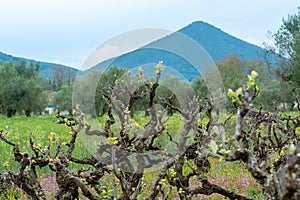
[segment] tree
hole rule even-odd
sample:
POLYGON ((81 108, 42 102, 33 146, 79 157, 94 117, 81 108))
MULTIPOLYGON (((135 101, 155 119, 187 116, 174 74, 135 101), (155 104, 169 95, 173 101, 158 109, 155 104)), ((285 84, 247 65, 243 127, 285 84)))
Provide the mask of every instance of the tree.
POLYGON ((94 108, 95 104, 94 99, 95 101, 95 93, 97 82, 99 78, 100 74, 98 71, 91 71, 77 77, 74 83, 73 91, 73 95, 72 99, 74 104, 79 105, 81 110, 85 113, 88 114, 94 113, 94 108))
POLYGON ((273 41, 273 45, 266 45, 267 49, 267 55, 272 54, 277 54, 277 59, 275 64, 279 66, 276 70, 276 75, 283 81, 288 83, 291 87, 291 94, 295 94, 298 99, 300 94, 295 90, 300 87, 300 7, 298 7, 298 13, 290 15, 285 19, 283 17, 282 23, 277 32, 271 35, 273 41))
POLYGON ((35 111, 40 112, 44 110, 46 106, 47 102, 46 101, 46 94, 43 92, 42 87, 38 80, 31 79, 27 79, 23 81, 23 86, 20 86, 22 89, 24 93, 24 97, 23 95, 19 102, 20 106, 19 110, 24 110, 26 116, 30 116, 31 114, 31 112, 35 111))
POLYGON ((98 82, 95 96, 95 105, 96 115, 98 116, 100 115, 101 116, 106 113, 108 109, 107 104, 104 98, 102 93, 105 92, 110 91, 111 87, 115 85, 117 80, 119 79, 125 74, 126 70, 126 69, 115 66, 111 66, 108 71, 104 72, 101 73, 96 81, 98 82))
POLYGON ((17 111, 17 104, 18 98, 17 100, 17 95, 15 95, 15 91, 16 87, 15 86, 16 82, 12 81, 11 77, 15 77, 16 76, 16 72, 14 68, 10 67, 8 63, 6 63, 1 65, 0 70, 0 85, 1 83, 0 92, 0 102, 2 111, 0 111, 9 117, 10 117, 16 113, 17 111))
POLYGON ((62 66, 57 66, 53 69, 52 76, 49 81, 52 88, 52 90, 58 91, 59 90, 65 85, 69 85, 74 82, 75 77, 75 73, 73 72, 71 68, 67 68, 62 66))
POLYGON ((37 111, 37 112, 41 111, 45 108, 46 104, 46 97, 43 93, 41 83, 41 79, 39 75, 39 64, 32 64, 26 65, 25 61, 23 60, 17 63, 11 62, 4 63, 0 67, 0 82, 1 86, 0 91, 0 103, 3 113, 10 117, 18 112, 25 112, 26 116, 30 116, 32 112, 37 111))
POLYGON ((54 96, 54 104, 57 105, 59 110, 62 111, 66 110, 70 113, 68 114, 72 114, 72 99, 73 85, 67 84, 69 85, 66 85, 62 86, 61 90, 58 91, 54 96))
POLYGON ((207 85, 205 81, 202 77, 198 77, 200 78, 195 79, 193 83, 192 82, 192 87, 194 91, 195 91, 197 96, 198 96, 202 103, 203 102, 208 101, 210 97, 209 92, 207 85))
MULTIPOLYGON (((282 103, 292 103, 289 92, 287 88, 287 84, 279 81, 273 73, 273 69, 269 67, 261 61, 257 60, 244 61, 240 60, 239 56, 230 56, 216 63, 223 79, 224 86, 226 90, 231 89, 236 90, 244 82, 248 80, 246 74, 250 74, 251 71, 255 71, 259 72, 259 76, 256 82, 260 87, 260 93, 253 103, 257 106, 263 106, 264 109, 273 110, 280 107, 278 105, 282 103)), ((232 104, 228 100, 227 108, 232 108, 232 104)))
POLYGON ((74 104, 78 104, 83 112, 87 114, 91 114, 93 118, 104 115, 108 111, 107 103, 103 97, 103 92, 107 93, 111 91, 111 87, 115 84, 117 79, 121 77, 125 73, 125 69, 114 66, 112 66, 109 70, 105 72, 93 70, 92 71, 84 72, 77 77, 74 83, 73 100, 74 104))
POLYGON ((182 102, 186 102, 192 99, 195 94, 193 92, 191 85, 187 82, 183 80, 181 80, 177 77, 166 75, 161 82, 157 89, 157 96, 160 97, 156 99, 156 101, 163 105, 167 110, 167 115, 172 116, 174 111, 174 107, 180 107, 182 103, 182 102))
POLYGON ((235 55, 233 56, 229 56, 217 62, 216 63, 217 66, 223 79, 223 81, 225 89, 230 89, 228 88, 235 89, 240 86, 244 79, 244 74, 243 70, 244 70, 243 66, 243 62, 240 58, 239 56, 235 55))

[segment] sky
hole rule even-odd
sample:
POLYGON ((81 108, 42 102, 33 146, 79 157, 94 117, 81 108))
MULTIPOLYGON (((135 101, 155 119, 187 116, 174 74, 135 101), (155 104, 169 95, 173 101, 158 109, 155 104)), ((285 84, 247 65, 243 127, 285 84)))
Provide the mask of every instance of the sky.
POLYGON ((236 37, 251 43, 262 46, 262 42, 268 42, 268 31, 275 32, 282 23, 282 18, 287 18, 288 14, 295 14, 300 4, 299 0, 0 0, 0 17, 1 21, 0 38, 0 51, 15 56, 29 58, 37 60, 57 63, 79 68, 93 50, 111 38, 125 32, 145 28, 155 28, 175 31, 195 21, 205 21, 236 37))

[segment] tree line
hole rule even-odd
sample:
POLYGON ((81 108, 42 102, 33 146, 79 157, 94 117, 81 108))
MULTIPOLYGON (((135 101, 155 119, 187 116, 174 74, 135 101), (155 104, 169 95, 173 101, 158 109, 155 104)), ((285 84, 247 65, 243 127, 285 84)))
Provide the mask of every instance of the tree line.
MULTIPOLYGON (((27 64, 23 61, 20 62, 8 62, 0 65, 0 83, 2 86, 0 89, 0 112, 8 117, 18 114, 24 114, 29 117, 32 113, 43 113, 48 103, 56 105, 59 110, 66 110, 72 113, 72 96, 75 95, 75 101, 81 105, 84 112, 91 114, 93 117, 100 116, 106 113, 108 109, 107 104, 101 92, 109 90, 129 69, 112 66, 107 72, 97 71, 87 72, 84 76, 79 77, 74 86, 75 74, 69 74, 61 68, 55 69, 52 78, 46 79, 39 75, 39 65, 27 64), (46 93, 50 91, 54 91, 54 97, 48 97, 46 93), (96 88, 90 87, 96 83, 96 88), (75 91, 72 90, 76 87, 75 91)), ((222 77, 225 90, 232 89, 237 89, 246 79, 245 75, 254 70, 260 72, 260 76, 257 81, 261 86, 261 93, 254 102, 256 105, 260 105, 269 110, 279 109, 278 106, 283 102, 289 105, 286 109, 290 110, 297 96, 296 90, 290 90, 291 84, 280 79, 276 75, 278 68, 269 68, 261 61, 243 61, 237 55, 230 56, 216 63, 222 77)), ((195 93, 202 102, 206 101, 210 99, 210 92, 204 78, 200 77, 189 83, 176 77, 166 75, 158 88, 157 92, 164 100, 156 98, 155 102, 168 109, 168 114, 171 115, 175 112, 168 105, 178 106, 179 103, 175 93, 170 88, 175 85, 188 93, 191 98, 195 93), (189 91, 190 86, 194 91, 189 91)), ((135 96, 137 100, 131 110, 132 114, 135 110, 140 111, 146 111, 148 107, 146 103, 148 97, 146 96, 135 96)), ((233 108, 229 100, 225 107, 233 108)), ((146 89, 141 87, 141 91, 146 89)))
MULTIPOLYGON (((261 93, 253 103, 261 106, 269 110, 281 109, 292 110, 294 105, 299 105, 300 91, 300 8, 297 14, 290 15, 284 20, 279 30, 270 36, 273 41, 272 45, 265 44, 265 61, 260 60, 244 61, 240 59, 238 55, 233 55, 216 62, 223 80, 224 87, 226 91, 230 88, 235 89, 245 81, 245 75, 254 70, 259 72, 260 76, 257 82, 261 87, 261 93)), ((32 113, 41 113, 47 105, 48 102, 54 104, 61 110, 66 110, 72 113, 72 96, 73 92, 75 75, 71 70, 67 70, 59 66, 54 69, 50 78, 44 78, 39 75, 39 65, 25 62, 26 61, 14 62, 10 61, 5 63, 0 64, 0 113, 10 117, 16 114, 24 114, 29 117, 32 113), (46 91, 55 91, 54 97, 47 97, 46 91)), ((75 95, 78 99, 75 101, 81 103, 86 111, 94 117, 103 115, 107 110, 107 105, 101 93, 114 85, 116 80, 125 74, 126 69, 112 66, 107 72, 92 71, 79 78, 75 95), (93 85, 96 80, 96 87, 91 91, 90 85, 93 85), (84 97, 91 95, 95 97, 86 98, 84 97), (86 102, 89 98, 91 102, 86 102)), ((191 83, 194 92, 203 100, 209 100, 209 91, 205 81, 201 76, 191 83)), ((158 99, 154 100, 166 107, 171 104, 176 106, 179 102, 175 95, 167 87, 159 86, 157 93, 163 93, 168 102, 162 102, 158 99)), ((187 83, 175 77, 165 76, 161 85, 177 85, 184 88, 187 83)), ((138 99, 132 110, 137 107, 147 110, 144 98, 136 96, 138 99)), ((227 109, 233 106, 229 103, 227 103, 227 109)), ((170 108, 168 114, 173 114, 170 108)))

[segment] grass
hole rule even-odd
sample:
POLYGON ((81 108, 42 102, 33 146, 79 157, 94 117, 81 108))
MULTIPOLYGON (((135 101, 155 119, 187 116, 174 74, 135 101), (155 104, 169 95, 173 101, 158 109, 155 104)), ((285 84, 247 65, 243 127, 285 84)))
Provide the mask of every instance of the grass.
MULTIPOLYGON (((41 116, 34 116, 30 117, 20 116, 16 116, 12 118, 0 117, 0 128, 8 132, 6 137, 19 145, 21 151, 30 151, 30 145, 29 140, 30 134, 32 134, 35 144, 40 146, 42 148, 48 145, 48 137, 50 133, 55 133, 57 137, 58 142, 65 142, 69 141, 71 137, 71 133, 69 128, 64 125, 54 124, 57 120, 55 116, 51 115, 45 115, 41 116)), ((2 141, 0 141, 0 148, 2 152, 0 155, 0 171, 1 173, 4 169, 1 163, 8 162, 11 169, 16 170, 18 167, 18 163, 11 161, 11 159, 13 156, 13 147, 8 145, 2 141)), ((74 152, 74 156, 79 158, 90 155, 80 140, 76 144, 74 152)), ((45 173, 48 171, 46 169, 42 169, 41 173, 45 173)))
MULTIPOLYGON (((68 141, 71 137, 69 128, 63 125, 58 125, 54 123, 57 119, 51 115, 44 115, 42 116, 33 116, 28 118, 24 116, 16 116, 12 118, 7 118, 0 115, 0 128, 8 131, 7 137, 20 145, 22 151, 27 151, 30 149, 29 138, 30 132, 33 135, 35 143, 42 147, 47 145, 48 137, 51 132, 56 133, 59 142, 68 141)), ((225 163, 215 159, 211 159, 211 169, 208 175, 209 181, 225 188, 240 194, 257 199, 262 199, 261 190, 260 186, 256 182, 240 162, 229 163, 225 163)), ((39 171, 39 180, 44 189, 48 199, 54 199, 56 188, 55 178, 49 169, 43 169, 39 171)), ((0 155, 0 173, 5 170, 1 164, 5 162, 9 162, 9 166, 15 171, 18 167, 18 163, 12 161, 12 147, 11 147, 0 140, 0 148, 2 151, 0 155)), ((0 188, 0 199, 28 199, 26 195, 23 192, 16 188, 1 191, 1 186, 0 188)), ((147 194, 147 185, 151 186, 155 180, 158 172, 146 172, 144 180, 145 190, 144 194, 140 195, 138 199, 143 199, 147 194)), ((76 144, 73 156, 79 158, 85 157, 90 155, 83 144, 80 139, 76 144)), ((181 125, 181 119, 179 115, 175 115, 166 125, 170 132, 177 132, 181 125)), ((113 176, 107 176, 99 182, 99 187, 105 189, 107 193, 112 189, 113 181, 113 176)), ((215 194, 210 196, 199 195, 194 199, 225 199, 219 195, 215 194)), ((147 117, 137 117, 135 119, 138 124, 142 125, 147 122, 147 117)), ((89 120, 93 127, 99 126, 99 121, 95 120, 89 120)), ((191 182, 190 187, 195 187, 200 184, 196 179, 191 182)), ((177 199, 176 195, 172 195, 172 199, 177 199)), ((80 167, 73 164, 71 168, 80 167)), ((104 122, 104 118, 100 122, 104 122)))

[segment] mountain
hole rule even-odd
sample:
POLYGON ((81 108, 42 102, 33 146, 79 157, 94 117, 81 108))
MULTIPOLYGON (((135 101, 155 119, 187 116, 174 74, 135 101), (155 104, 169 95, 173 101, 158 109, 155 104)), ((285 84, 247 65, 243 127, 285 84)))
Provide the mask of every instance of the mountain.
MULTIPOLYGON (((150 43, 138 49, 122 55, 118 57, 107 60, 98 64, 94 67, 86 71, 104 69, 108 66, 113 65, 130 69, 139 67, 140 66, 153 66, 162 60, 164 65, 173 70, 172 73, 180 74, 184 78, 191 81, 200 76, 201 76, 196 65, 204 65, 207 60, 207 53, 213 61, 221 60, 231 55, 239 55, 242 60, 262 60, 264 49, 258 46, 251 44, 226 33, 220 29, 202 21, 196 21, 171 34, 150 43), (204 50, 202 53, 195 53, 195 44, 202 46, 204 50), (198 63, 191 62, 191 60, 198 60, 198 63)), ((67 70, 71 70, 76 73, 78 70, 74 68, 58 64, 45 62, 39 62, 40 66, 40 74, 48 79, 52 74, 55 67, 60 66, 67 70)), ((10 60, 15 61, 19 61, 23 59, 28 63, 37 63, 38 61, 29 59, 16 57, 0 52, 0 62, 5 62, 10 60)))
POLYGON ((215 61, 223 59, 228 56, 233 55, 239 55, 242 60, 249 60, 260 59, 262 58, 264 49, 258 46, 249 43, 235 37, 226 33, 220 29, 213 26, 205 22, 199 21, 193 23, 179 30, 179 32, 187 35, 192 38, 204 47, 204 48, 212 58, 215 61))
MULTIPOLYGON (((190 61, 185 58, 189 57, 196 60, 197 54, 193 55, 195 53, 191 47, 193 42, 201 45, 214 62, 215 61, 221 60, 231 55, 239 55, 241 59, 245 61, 250 60, 262 60, 264 49, 258 46, 251 44, 226 33, 220 29, 215 27, 214 26, 202 21, 196 21, 181 29, 176 32, 148 44, 143 47, 110 60, 100 63, 91 69, 103 69, 109 63, 116 66, 125 67, 130 69, 149 64, 154 64, 161 60, 162 60, 165 66, 169 66, 171 67, 185 78, 190 81, 194 80, 196 77, 201 76, 190 61), (180 43, 180 50, 174 44, 180 43)), ((201 53, 204 55, 199 55, 205 57, 205 53, 201 53)))
POLYGON ((0 62, 6 62, 10 61, 19 62, 20 60, 24 60, 27 64, 31 63, 36 64, 34 63, 39 63, 40 67, 40 75, 46 78, 50 78, 52 76, 53 72, 56 67, 63 67, 65 71, 70 70, 75 73, 77 73, 78 70, 74 68, 67 66, 59 64, 54 63, 42 62, 37 61, 30 59, 23 58, 17 57, 0 52, 0 62))

